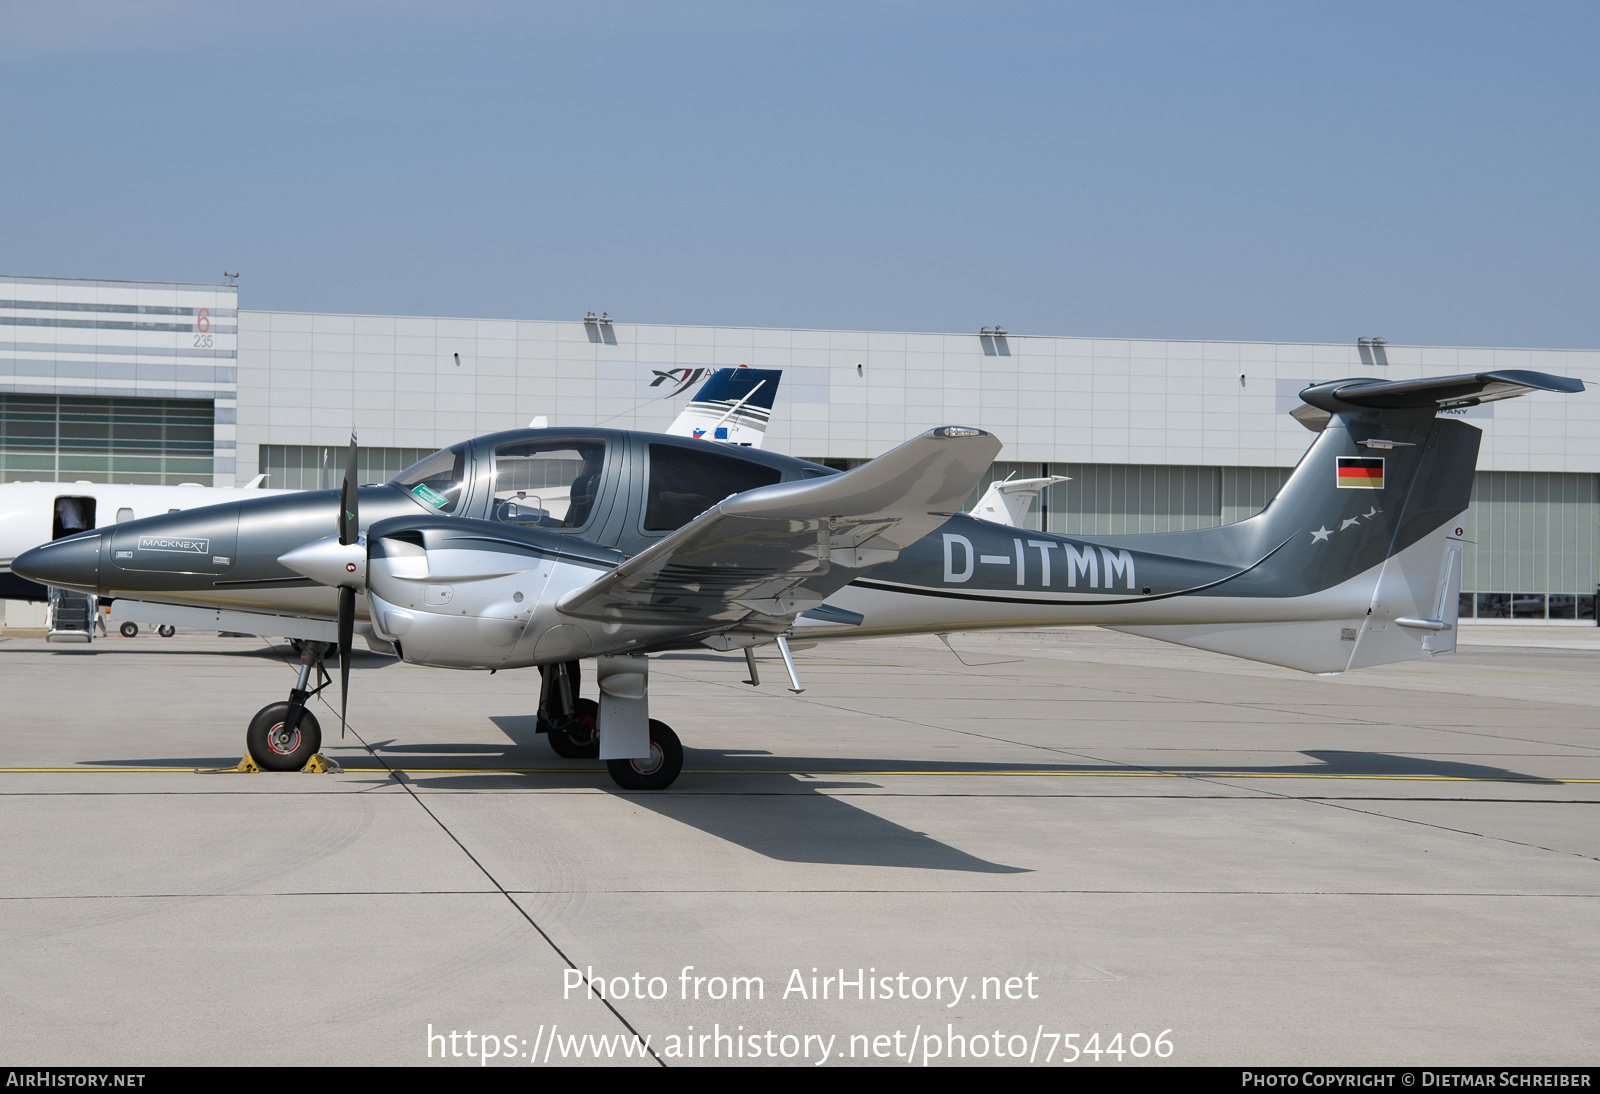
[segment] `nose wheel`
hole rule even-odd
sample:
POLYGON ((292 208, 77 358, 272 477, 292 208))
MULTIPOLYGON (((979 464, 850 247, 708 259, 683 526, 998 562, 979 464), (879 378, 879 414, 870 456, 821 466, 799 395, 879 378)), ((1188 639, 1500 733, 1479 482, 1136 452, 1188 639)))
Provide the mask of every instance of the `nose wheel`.
POLYGON ((263 771, 298 771, 303 769, 318 752, 321 742, 320 725, 313 714, 301 707, 294 722, 290 722, 290 703, 278 702, 263 708, 253 719, 247 732, 247 747, 251 757, 263 771))

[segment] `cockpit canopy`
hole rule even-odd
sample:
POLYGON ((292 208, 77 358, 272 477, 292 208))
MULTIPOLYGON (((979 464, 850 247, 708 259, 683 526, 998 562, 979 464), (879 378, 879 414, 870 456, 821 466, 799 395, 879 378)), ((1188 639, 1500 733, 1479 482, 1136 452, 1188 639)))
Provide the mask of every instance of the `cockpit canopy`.
POLYGON ((481 437, 438 451, 401 472, 388 483, 428 511, 567 533, 632 552, 680 527, 729 496, 766 485, 836 473, 832 469, 773 453, 682 438, 604 429, 517 430, 481 437))

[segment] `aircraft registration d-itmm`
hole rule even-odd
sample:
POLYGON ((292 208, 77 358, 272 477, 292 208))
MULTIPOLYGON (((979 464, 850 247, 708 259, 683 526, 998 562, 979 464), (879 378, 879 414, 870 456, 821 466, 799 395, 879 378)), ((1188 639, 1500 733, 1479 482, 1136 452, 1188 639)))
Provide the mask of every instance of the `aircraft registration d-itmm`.
POLYGON ((304 704, 331 681, 321 667, 326 651, 338 647, 344 694, 354 633, 414 664, 461 669, 541 668, 540 725, 559 754, 602 758, 625 789, 664 789, 680 772, 683 751, 673 730, 648 716, 648 654, 689 647, 744 651, 775 642, 799 691, 788 642, 1043 625, 1096 625, 1322 674, 1454 651, 1463 530, 1481 432, 1439 411, 1537 392, 1578 393, 1581 381, 1523 370, 1412 380, 1345 379, 1307 387, 1293 416, 1319 434, 1277 496, 1260 515, 1229 526, 1182 532, 1084 537, 1034 532, 958 513, 1002 447, 989 432, 943 425, 845 473, 776 454, 678 437, 596 428, 505 431, 456 445, 428 457, 384 485, 355 488, 354 443, 343 489, 237 502, 138 520, 57 540, 17 557, 12 569, 37 583, 160 605, 175 622, 302 639, 302 672, 289 700, 260 710, 246 734, 251 755, 263 769, 301 769, 320 747, 320 726, 304 704), (595 658, 599 704, 580 696, 579 659, 595 658))

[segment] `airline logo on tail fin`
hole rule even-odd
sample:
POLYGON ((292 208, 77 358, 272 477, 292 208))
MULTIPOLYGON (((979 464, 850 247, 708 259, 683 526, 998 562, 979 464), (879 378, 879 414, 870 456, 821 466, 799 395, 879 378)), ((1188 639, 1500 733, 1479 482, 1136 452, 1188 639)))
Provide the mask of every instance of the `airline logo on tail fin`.
POLYGON ((703 368, 681 368, 668 370, 651 369, 655 378, 649 383, 651 388, 667 385, 669 389, 666 393, 667 397, 675 396, 703 377, 710 370, 703 368))
POLYGON ((782 371, 740 367, 715 370, 668 430, 669 434, 756 448, 762 445, 782 371))
POLYGON ((1382 490, 1384 485, 1384 459, 1369 457, 1337 457, 1336 484, 1338 488, 1369 489, 1382 490))

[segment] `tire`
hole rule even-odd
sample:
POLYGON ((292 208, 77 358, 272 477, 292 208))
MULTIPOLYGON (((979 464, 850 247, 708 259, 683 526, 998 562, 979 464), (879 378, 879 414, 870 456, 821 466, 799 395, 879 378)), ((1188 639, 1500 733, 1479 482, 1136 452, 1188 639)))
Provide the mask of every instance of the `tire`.
POLYGON ((310 711, 303 710, 299 719, 298 732, 291 735, 286 745, 278 739, 290 705, 286 702, 279 702, 268 706, 259 711, 252 721, 247 732, 247 746, 251 757, 263 771, 300 771, 320 749, 321 734, 319 722, 310 711))
POLYGON ((552 749, 559 756, 569 759, 594 759, 598 757, 599 747, 596 729, 598 722, 598 704, 592 699, 579 699, 576 704, 577 716, 561 728, 546 722, 545 732, 552 749))
POLYGON ((614 782, 624 790, 658 790, 667 788, 675 781, 681 771, 683 760, 682 748, 676 733, 663 722, 651 718, 649 725, 651 748, 651 761, 643 764, 634 760, 607 760, 607 768, 614 782))
POLYGON ((122 623, 119 629, 121 636, 127 638, 133 638, 137 636, 139 629, 136 623, 131 621, 127 621, 122 623))
POLYGON ((169 625, 162 625, 157 628, 157 632, 160 637, 169 638, 175 636, 175 626, 169 625))

